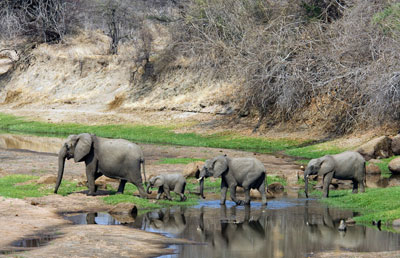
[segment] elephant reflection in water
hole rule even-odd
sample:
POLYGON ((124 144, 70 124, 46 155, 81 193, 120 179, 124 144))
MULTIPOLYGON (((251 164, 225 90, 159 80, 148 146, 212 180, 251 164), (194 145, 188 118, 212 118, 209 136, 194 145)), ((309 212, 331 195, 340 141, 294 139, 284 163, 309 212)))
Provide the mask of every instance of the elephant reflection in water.
POLYGON ((313 217, 311 222, 309 216, 309 207, 307 202, 305 208, 305 215, 304 217, 307 231, 308 239, 313 243, 317 243, 321 247, 340 247, 348 249, 354 249, 361 246, 363 244, 366 237, 366 230, 364 227, 356 226, 348 226, 346 231, 339 231, 338 229, 340 222, 343 218, 345 220, 348 218, 341 217, 333 219, 329 212, 329 208, 325 208, 323 214, 322 219, 313 217))
POLYGON ((187 225, 184 213, 184 208, 179 206, 178 210, 173 211, 169 208, 164 209, 150 212, 146 213, 143 222, 143 229, 146 230, 150 229, 159 232, 166 232, 171 234, 178 235, 182 233, 185 229, 187 225))
POLYGON ((262 211, 258 209, 255 216, 251 215, 251 210, 250 206, 244 206, 244 209, 240 209, 236 206, 229 208, 229 215, 227 206, 221 206, 220 211, 220 228, 215 227, 210 229, 206 228, 204 224, 204 211, 202 206, 199 221, 198 232, 200 232, 202 241, 211 243, 213 247, 213 252, 222 252, 227 250, 232 253, 251 254, 258 254, 262 255, 265 250, 266 234, 263 226, 260 222, 262 211))

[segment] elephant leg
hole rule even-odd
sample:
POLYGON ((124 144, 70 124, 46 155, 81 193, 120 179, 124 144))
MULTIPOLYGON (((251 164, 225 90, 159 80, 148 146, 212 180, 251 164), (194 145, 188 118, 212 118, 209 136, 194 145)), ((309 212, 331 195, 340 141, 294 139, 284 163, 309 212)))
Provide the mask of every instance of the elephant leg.
POLYGON ((360 190, 360 192, 363 192, 361 193, 365 192, 365 186, 364 182, 366 181, 363 180, 359 182, 360 190))
POLYGON ((139 180, 131 182, 137 187, 141 198, 145 198, 146 200, 147 196, 146 192, 142 184, 141 180, 139 180))
POLYGON ((230 193, 232 201, 233 201, 238 205, 243 205, 244 203, 244 201, 242 200, 238 200, 236 197, 236 187, 237 187, 236 185, 232 185, 231 187, 230 185, 230 193))
POLYGON ((85 160, 86 168, 86 173, 88 186, 89 190, 88 195, 92 195, 91 196, 95 195, 95 190, 96 192, 95 185, 95 176, 98 169, 97 160, 94 159, 93 155, 91 155, 85 160))
POLYGON ((186 201, 187 198, 184 194, 186 183, 184 183, 181 188, 181 191, 177 193, 180 195, 181 199, 181 201, 186 201))
POLYGON ((328 197, 329 193, 329 186, 331 182, 333 176, 333 172, 331 172, 326 174, 325 174, 323 178, 323 197, 326 198, 328 197))
POLYGON ((265 189, 265 180, 263 180, 263 181, 259 187, 258 190, 260 192, 262 199, 262 203, 263 205, 267 205, 267 201, 265 189))
POLYGON ((121 179, 120 182, 117 192, 117 194, 122 194, 124 191, 125 185, 127 181, 128 180, 121 179))
POLYGON ((245 198, 244 205, 250 205, 250 188, 245 188, 244 190, 245 194, 245 198))
POLYGON ((164 191, 163 186, 160 186, 158 190, 158 193, 156 199, 159 200, 161 196, 161 195, 164 191))
POLYGON ((226 200, 226 196, 228 187, 225 180, 223 179, 222 178, 221 185, 221 198, 220 203, 221 205, 225 205, 226 200))
POLYGON ((170 190, 168 186, 164 185, 164 189, 166 196, 168 200, 172 201, 172 199, 170 195, 170 190))
POLYGON ((358 181, 354 179, 353 181, 352 179, 353 183, 353 188, 352 193, 358 193, 358 186, 359 182, 358 181))

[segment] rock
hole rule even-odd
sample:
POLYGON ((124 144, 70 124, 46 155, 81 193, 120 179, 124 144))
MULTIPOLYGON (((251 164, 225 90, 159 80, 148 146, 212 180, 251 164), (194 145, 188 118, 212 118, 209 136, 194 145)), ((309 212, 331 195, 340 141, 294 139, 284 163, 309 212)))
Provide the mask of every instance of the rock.
POLYGON ((111 214, 121 214, 137 215, 137 209, 136 205, 135 205, 131 203, 120 203, 116 205, 108 211, 111 214))
POLYGON ((378 165, 377 167, 377 165, 373 163, 369 163, 366 167, 366 173, 369 174, 381 174, 381 170, 380 169, 378 165))
POLYGON ((388 165, 389 170, 394 174, 400 174, 400 157, 396 158, 390 161, 388 165))
POLYGON ((183 171, 183 175, 185 178, 192 177, 198 177, 198 173, 203 166, 204 166, 204 162, 202 161, 197 161, 195 162, 194 162, 187 164, 183 171))
POLYGON ((400 227, 400 219, 397 219, 393 221, 392 224, 393 227, 400 227))
POLYGON ((391 139, 387 136, 380 136, 382 137, 375 138, 359 147, 357 150, 361 155, 363 155, 366 160, 369 160, 375 158, 387 158, 391 156, 392 156, 391 141, 391 139))
POLYGON ((277 192, 279 193, 284 191, 284 187, 281 183, 277 182, 273 182, 275 183, 270 183, 272 184, 268 185, 268 189, 273 192, 277 192))
POLYGON ((356 224, 356 223, 353 218, 349 218, 344 222, 348 225, 352 225, 356 224))
POLYGON ((399 155, 400 153, 400 134, 397 135, 392 138, 391 148, 394 155, 399 155))
POLYGON ((376 164, 377 163, 381 163, 381 161, 377 159, 370 159, 369 162, 370 163, 376 164))
POLYGON ((45 175, 47 176, 43 176, 39 178, 36 182, 38 184, 55 184, 57 180, 57 176, 51 175, 45 175))

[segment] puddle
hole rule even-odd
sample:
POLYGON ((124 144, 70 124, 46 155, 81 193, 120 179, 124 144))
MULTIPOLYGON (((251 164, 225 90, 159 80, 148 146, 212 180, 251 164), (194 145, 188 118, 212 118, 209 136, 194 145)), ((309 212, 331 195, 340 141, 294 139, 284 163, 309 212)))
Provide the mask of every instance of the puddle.
POLYGON ((31 238, 19 240, 15 241, 11 243, 11 246, 25 248, 33 248, 42 246, 46 244, 56 238, 52 235, 42 235, 44 236, 39 236, 31 238))
POLYGON ((52 153, 57 154, 62 144, 66 140, 59 138, 47 137, 31 136, 11 134, 0 134, 0 148, 6 149, 21 150, 33 151, 38 152, 52 153))
MULTIPOLYGON (((353 212, 329 208, 325 207, 314 200, 298 199, 280 199, 270 201, 266 208, 259 203, 254 202, 251 207, 235 206, 233 202, 227 202, 227 206, 220 206, 218 201, 205 201, 194 207, 177 207, 160 209, 141 214, 132 219, 130 223, 122 223, 123 225, 148 231, 160 233, 169 237, 186 238, 202 244, 195 245, 173 245, 169 247, 175 250, 175 254, 162 257, 256 257, 307 257, 318 251, 340 250, 364 252, 389 251, 400 249, 400 234, 393 233, 358 225, 348 226, 344 233, 337 230, 341 219, 346 219, 354 216, 353 212)), ((121 224, 117 219, 106 213, 83 214, 67 215, 66 218, 77 224, 99 224, 112 225, 121 224)))

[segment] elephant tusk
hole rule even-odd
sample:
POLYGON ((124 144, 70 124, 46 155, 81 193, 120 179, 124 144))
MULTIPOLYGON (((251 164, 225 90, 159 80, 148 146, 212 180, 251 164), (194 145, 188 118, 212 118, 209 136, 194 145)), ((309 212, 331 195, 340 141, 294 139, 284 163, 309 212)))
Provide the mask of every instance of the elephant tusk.
POLYGON ((197 179, 198 183, 199 182, 205 177, 199 177, 201 178, 197 179))

